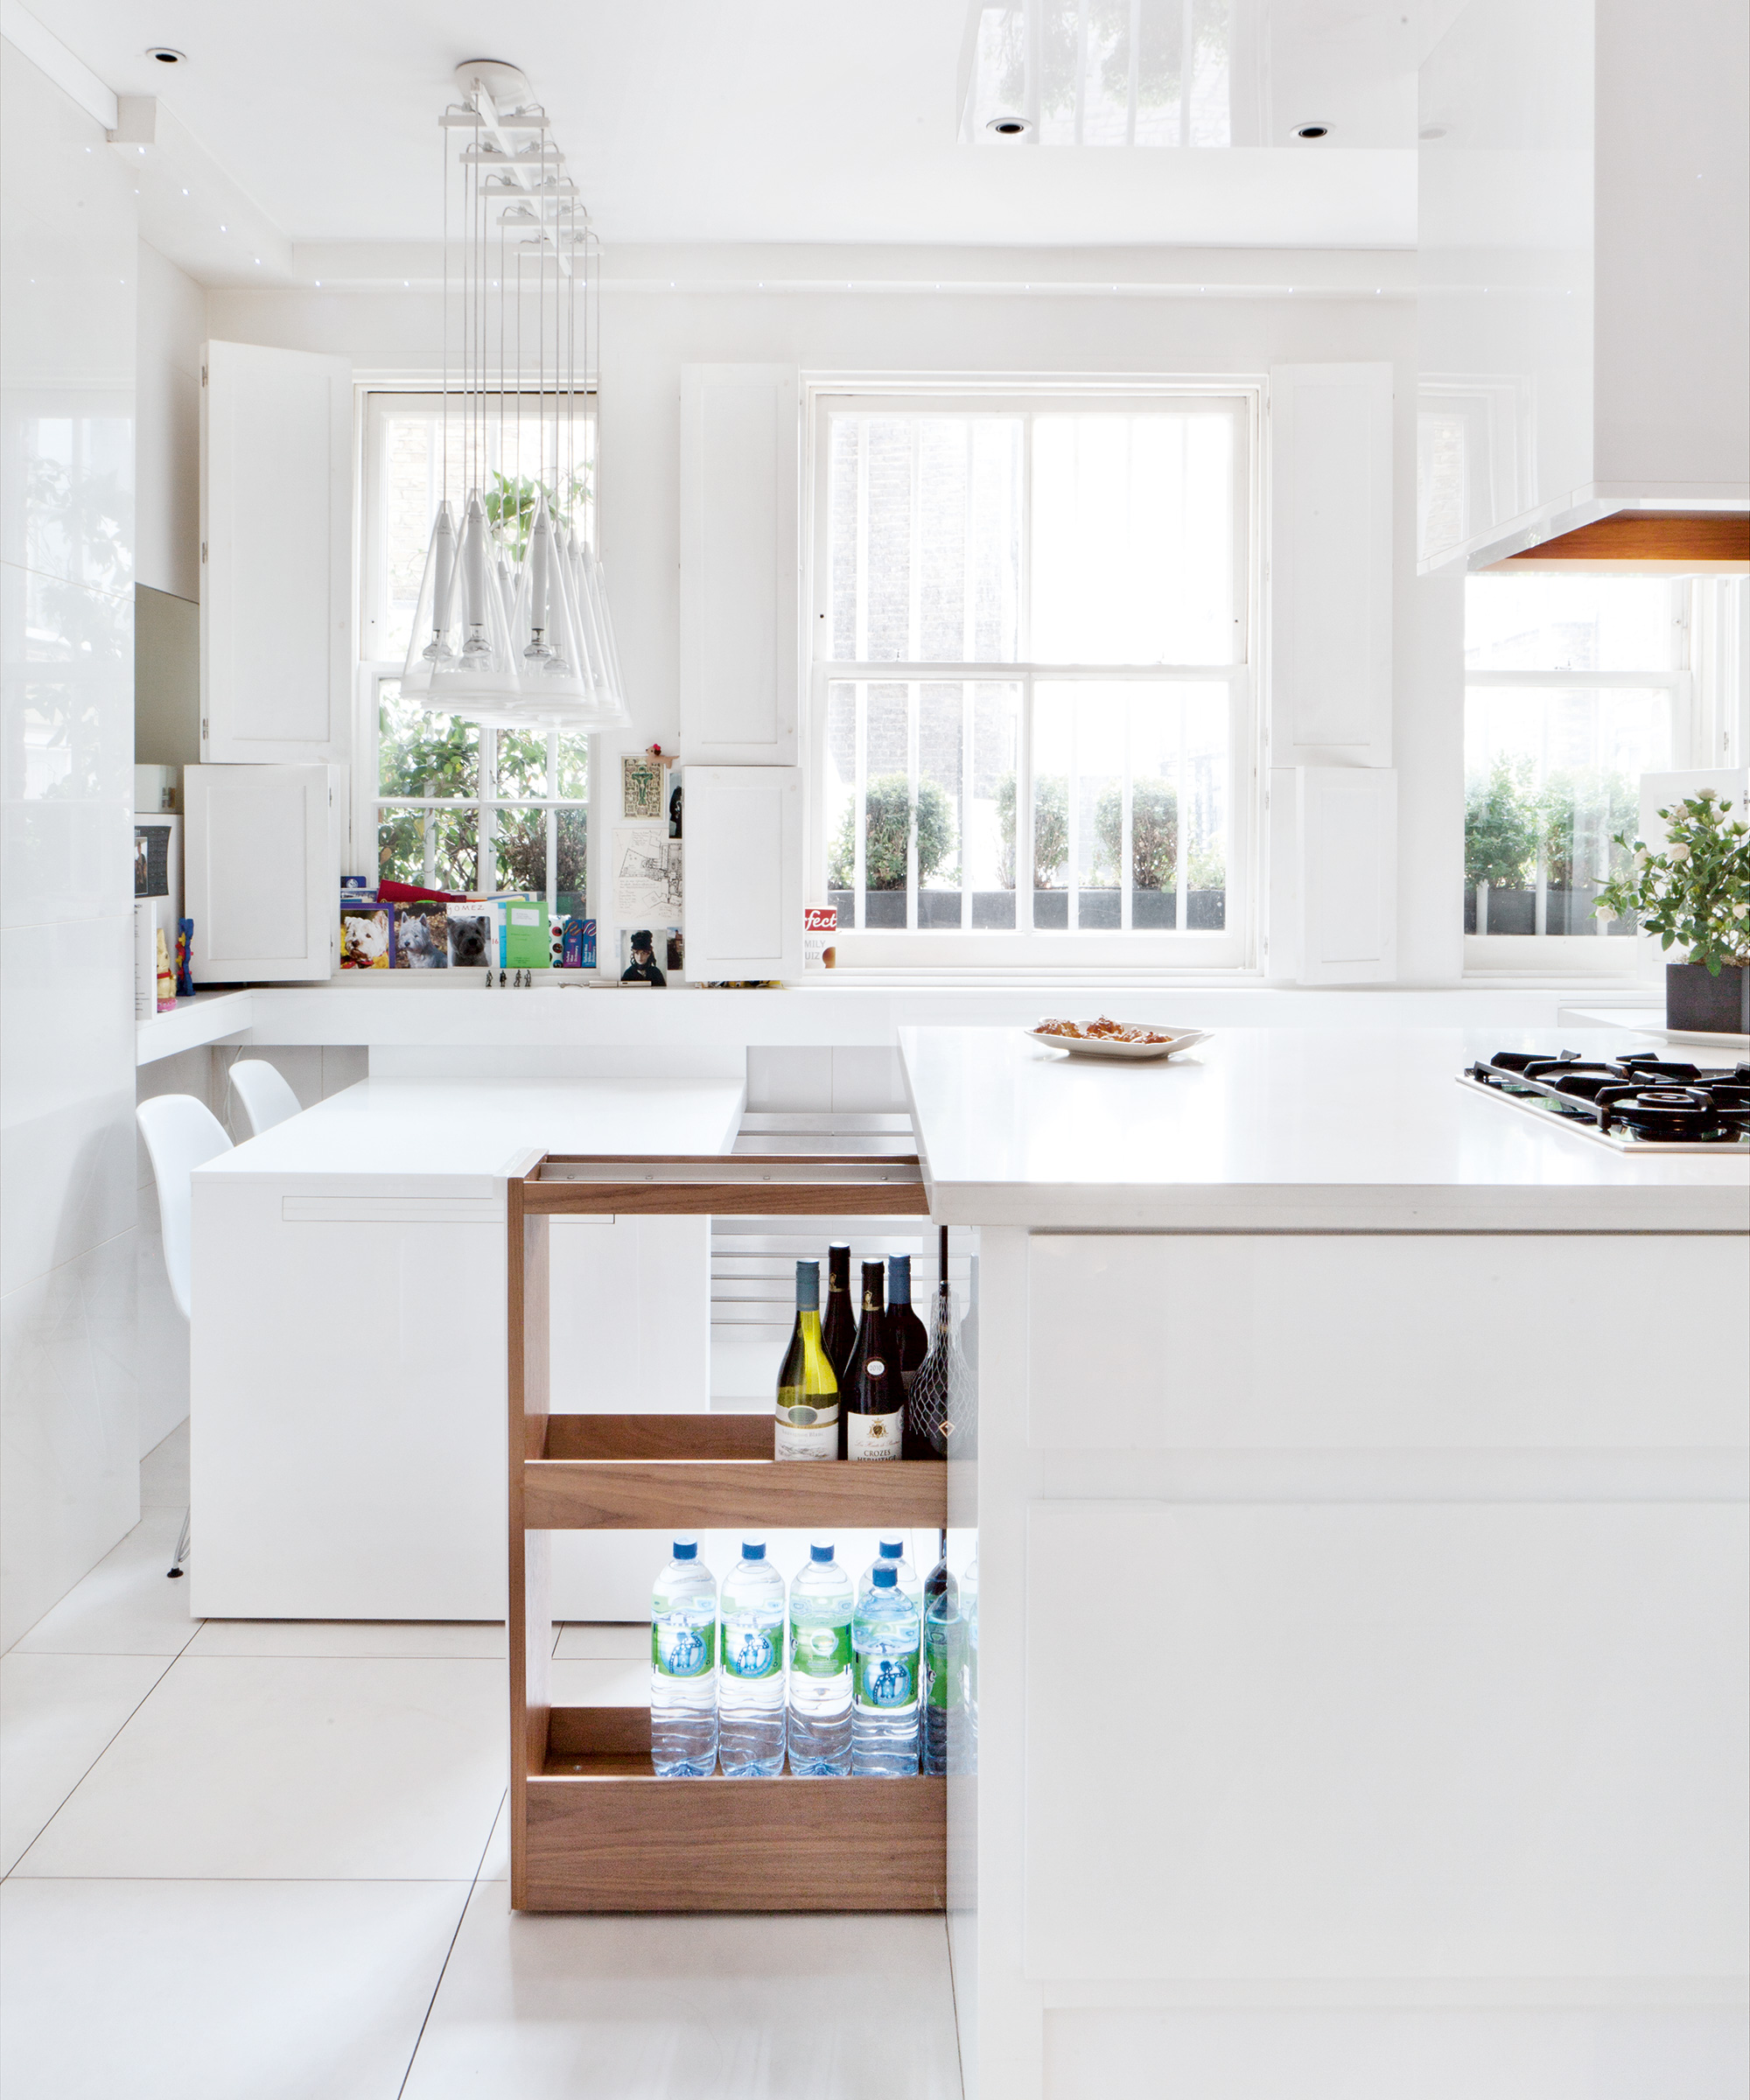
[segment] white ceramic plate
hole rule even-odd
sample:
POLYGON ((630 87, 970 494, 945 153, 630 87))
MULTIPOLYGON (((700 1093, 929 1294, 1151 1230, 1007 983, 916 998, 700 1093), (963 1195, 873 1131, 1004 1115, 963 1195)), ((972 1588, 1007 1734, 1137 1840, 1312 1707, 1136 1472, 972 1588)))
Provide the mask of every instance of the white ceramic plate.
POLYGON ((1030 1040, 1044 1046, 1077 1055, 1118 1061, 1146 1061, 1166 1058, 1208 1040, 1211 1031, 1157 1031, 1171 1038, 1165 1043, 1126 1042, 1099 1039, 1075 1039, 1034 1030, 1025 1032, 1030 1040))

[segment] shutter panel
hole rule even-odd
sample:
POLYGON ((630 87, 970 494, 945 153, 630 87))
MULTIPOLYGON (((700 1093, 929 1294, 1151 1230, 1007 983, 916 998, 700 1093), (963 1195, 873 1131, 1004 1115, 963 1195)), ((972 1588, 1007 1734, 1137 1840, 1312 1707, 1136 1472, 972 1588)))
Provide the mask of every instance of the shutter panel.
POLYGON ((1385 767, 1304 767, 1298 769, 1296 819, 1298 854, 1300 909, 1298 981, 1310 985, 1390 982, 1396 976, 1396 773, 1385 767))
POLYGON ((201 424, 201 681, 204 760, 209 762, 328 760, 347 757, 353 587, 352 502, 353 414, 351 367, 344 359, 212 341, 205 346, 201 424))
POLYGON ((192 766, 185 768, 186 858, 184 907, 193 923, 192 971, 198 983, 302 982, 330 977, 337 961, 340 844, 346 809, 345 769, 321 765, 192 766))
POLYGON ((799 767, 706 766, 690 765, 685 770, 684 890, 686 920, 686 969, 689 980, 796 978, 802 975, 803 918, 802 774, 799 767))
POLYGON ((796 760, 801 637, 799 374, 792 367, 690 365, 682 370, 681 460, 680 737, 682 759, 690 765, 791 765, 796 760))
POLYGON ((1270 604, 1270 762, 1278 766, 1337 761, 1383 766, 1391 764, 1393 534, 1392 505, 1392 368, 1385 363, 1281 366, 1271 372, 1270 604))

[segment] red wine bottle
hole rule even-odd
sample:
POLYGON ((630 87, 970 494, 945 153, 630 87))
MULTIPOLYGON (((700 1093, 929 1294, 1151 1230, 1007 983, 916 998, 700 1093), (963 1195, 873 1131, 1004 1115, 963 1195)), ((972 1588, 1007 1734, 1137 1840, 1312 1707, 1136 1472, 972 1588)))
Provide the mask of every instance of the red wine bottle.
MULTIPOLYGON (((916 1379, 929 1353, 930 1336, 911 1303, 911 1256, 895 1255, 888 1259, 888 1305, 886 1319, 886 1338, 890 1354, 896 1360, 904 1396, 907 1403, 916 1379)), ((910 1410, 907 1406, 903 1455, 908 1458, 927 1458, 935 1454, 920 1444, 912 1429, 910 1410)))
MULTIPOLYGON (((848 1244, 831 1244, 829 1249, 828 1294, 822 1326, 822 1347, 842 1389, 844 1383, 856 1340, 857 1320, 850 1293, 850 1249, 848 1244)), ((840 1457, 844 1455, 841 1433, 840 1457)))
POLYGON ((863 1312, 848 1373, 840 1390, 842 1454, 851 1460, 901 1459, 905 1397, 898 1368, 890 1347, 884 1306, 884 1264, 878 1262, 863 1264, 863 1312))

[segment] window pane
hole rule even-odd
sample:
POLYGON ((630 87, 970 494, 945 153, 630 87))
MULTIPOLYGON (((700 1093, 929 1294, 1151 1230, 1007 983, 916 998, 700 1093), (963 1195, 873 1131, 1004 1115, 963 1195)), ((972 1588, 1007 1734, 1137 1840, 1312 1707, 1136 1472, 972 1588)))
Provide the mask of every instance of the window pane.
POLYGON ((585 733, 560 733, 557 741, 557 793, 560 796, 582 801, 587 799, 589 739, 585 733))
POLYGON ((973 719, 973 757, 970 798, 963 822, 967 860, 972 888, 971 924, 977 928, 1012 928, 1016 923, 1016 787, 1019 758, 1019 688, 1012 684, 979 683, 970 687, 973 719))
POLYGON ((545 896, 547 887, 547 812, 540 810, 500 808, 496 813, 495 840, 496 889, 545 896))
POLYGON ((1676 636, 1671 585, 1661 577, 1564 576, 1535 570, 1523 576, 1473 576, 1466 584, 1466 654, 1467 668, 1583 671, 1662 671, 1675 668, 1676 636))
POLYGON ((962 808, 966 687, 955 683, 922 685, 918 690, 918 747, 915 839, 920 928, 959 928, 962 918, 962 808))
POLYGON ((872 684, 864 689, 865 753, 864 923, 868 927, 902 928, 907 924, 906 890, 909 816, 907 687, 895 684, 872 684))
POLYGON ((587 812, 583 808, 557 810, 554 815, 556 845, 556 908, 561 915, 588 915, 587 874, 587 812))
POLYGON ((1188 686, 1179 689, 1184 733, 1183 782, 1186 815, 1186 925, 1191 931, 1217 931, 1225 928, 1228 824, 1228 710, 1227 694, 1223 689, 1188 686))
POLYGON ((379 793, 388 796, 424 796, 429 791, 438 797, 472 797, 479 793, 479 727, 445 715, 428 714, 416 704, 401 700, 398 680, 385 679, 379 682, 379 793))
POLYGON ((1031 654, 1040 662, 1102 663, 1226 663, 1238 660, 1242 639, 1232 538, 1235 416, 1226 408, 1123 414, 1041 415, 1033 420, 1031 654))
POLYGON ((379 809, 378 878, 467 895, 478 892, 478 814, 473 808, 446 808, 439 803, 430 813, 404 808, 379 809))
POLYGON ((836 414, 829 416, 828 584, 831 655, 836 662, 1012 662, 1018 651, 1020 417, 836 414))
POLYGON ((854 926, 856 865, 858 841, 856 812, 858 687, 844 682, 830 686, 828 698, 823 809, 823 825, 828 845, 827 870, 828 901, 838 910, 840 926, 847 931, 854 926))
POLYGON ((1638 823, 1639 775, 1671 766, 1670 696, 1659 690, 1540 688, 1470 688, 1466 706, 1466 931, 1496 935, 1633 934, 1630 920, 1600 924, 1591 908, 1604 882, 1626 865, 1627 855, 1612 839, 1638 823))
POLYGON ((497 794, 512 798, 540 798, 547 795, 547 752, 546 733, 539 730, 500 730, 497 733, 497 794))

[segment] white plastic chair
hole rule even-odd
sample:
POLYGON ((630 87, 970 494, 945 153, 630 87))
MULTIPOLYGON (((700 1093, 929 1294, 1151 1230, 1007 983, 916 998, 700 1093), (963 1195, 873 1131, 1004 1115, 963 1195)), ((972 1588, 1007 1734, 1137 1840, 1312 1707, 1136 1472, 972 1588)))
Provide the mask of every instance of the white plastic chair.
MULTIPOLYGON (((136 1106, 136 1119, 150 1158, 158 1193, 165 1266, 172 1298, 186 1322, 191 1318, 192 1219, 192 1174, 194 1169, 234 1147, 230 1138, 210 1111, 193 1096, 173 1095, 153 1098, 136 1106)), ((169 1575, 179 1578, 190 1543, 190 1518, 186 1516, 169 1575)))
POLYGON ((272 1127, 302 1112, 299 1101, 287 1081, 276 1068, 264 1060, 245 1060, 234 1063, 229 1073, 232 1090, 241 1104, 250 1137, 258 1137, 272 1127))

